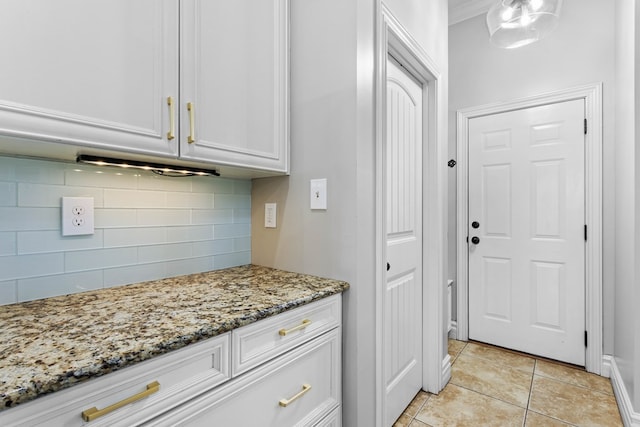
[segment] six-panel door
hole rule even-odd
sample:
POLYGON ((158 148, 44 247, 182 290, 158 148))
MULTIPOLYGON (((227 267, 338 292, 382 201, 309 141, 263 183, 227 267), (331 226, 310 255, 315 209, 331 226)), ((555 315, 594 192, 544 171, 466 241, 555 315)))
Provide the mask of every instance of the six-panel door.
POLYGON ((469 338, 583 366, 585 362, 584 332, 585 328, 585 248, 584 231, 585 221, 584 138, 584 100, 575 100, 470 119, 469 127, 469 338))

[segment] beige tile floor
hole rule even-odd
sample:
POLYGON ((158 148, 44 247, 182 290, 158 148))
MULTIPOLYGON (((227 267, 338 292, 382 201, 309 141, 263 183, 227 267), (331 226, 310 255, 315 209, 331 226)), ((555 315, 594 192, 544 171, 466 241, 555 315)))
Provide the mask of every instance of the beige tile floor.
POLYGON ((478 343, 449 340, 449 351, 452 361, 452 379, 440 394, 436 395, 420 391, 394 425, 394 427, 438 427, 461 426, 521 427, 604 426, 608 427, 623 426, 609 380, 574 367, 478 343))

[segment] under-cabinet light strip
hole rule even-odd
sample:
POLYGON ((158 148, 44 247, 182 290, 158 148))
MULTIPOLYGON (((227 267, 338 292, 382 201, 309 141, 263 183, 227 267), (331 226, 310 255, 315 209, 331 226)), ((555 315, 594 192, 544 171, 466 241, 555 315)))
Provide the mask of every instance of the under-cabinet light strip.
POLYGON ((82 163, 100 166, 114 166, 124 168, 129 168, 145 170, 158 174, 172 177, 191 176, 220 176, 219 172, 213 169, 203 169, 191 167, 175 166, 150 162, 112 158, 99 156, 85 155, 79 155, 76 159, 78 163, 82 163))

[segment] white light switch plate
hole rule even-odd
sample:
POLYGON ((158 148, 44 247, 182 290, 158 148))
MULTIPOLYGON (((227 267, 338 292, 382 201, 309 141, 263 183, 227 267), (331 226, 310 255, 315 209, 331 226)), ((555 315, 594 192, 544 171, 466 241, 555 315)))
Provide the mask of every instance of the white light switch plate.
POLYGON ((265 228, 276 228, 277 222, 276 220, 277 216, 277 203, 265 203, 265 228))
POLYGON ((310 209, 319 210, 327 210, 327 178, 323 179, 312 179, 310 182, 310 209))
POLYGON ((61 214, 62 222, 62 236, 85 235, 90 235, 94 234, 94 199, 91 197, 62 197, 62 210, 61 214))

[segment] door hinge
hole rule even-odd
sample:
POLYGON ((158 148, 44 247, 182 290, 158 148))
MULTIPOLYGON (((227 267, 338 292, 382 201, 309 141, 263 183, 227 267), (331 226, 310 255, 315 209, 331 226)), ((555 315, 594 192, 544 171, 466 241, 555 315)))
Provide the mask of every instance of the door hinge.
POLYGON ((587 119, 585 117, 584 122, 584 134, 586 135, 588 131, 587 119))
POLYGON ((584 344, 586 348, 588 345, 588 334, 586 330, 584 332, 584 344))
POLYGON ((584 226, 584 240, 587 241, 588 235, 588 229, 586 223, 584 226))

